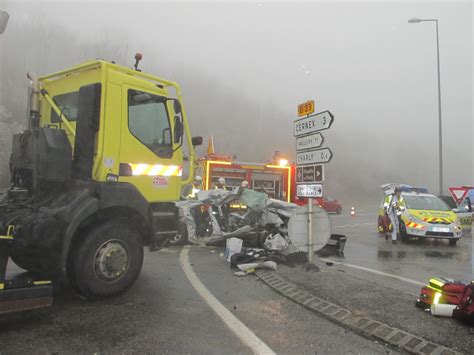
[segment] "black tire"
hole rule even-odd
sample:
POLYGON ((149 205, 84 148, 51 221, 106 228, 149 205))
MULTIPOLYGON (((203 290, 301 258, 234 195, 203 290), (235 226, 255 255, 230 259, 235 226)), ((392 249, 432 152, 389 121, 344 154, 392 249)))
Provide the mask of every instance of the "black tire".
POLYGON ((75 243, 69 266, 69 274, 72 279, 71 283, 78 292, 90 300, 118 295, 131 287, 136 280, 141 270, 144 256, 142 241, 140 233, 118 220, 112 220, 96 226, 87 231, 84 235, 79 235, 80 240, 75 243))
POLYGON ((454 246, 452 247, 456 246, 458 239, 449 239, 449 246, 454 246))
POLYGON ((342 212, 342 207, 339 207, 336 212, 337 214, 341 214, 342 212))
POLYGON ((400 223, 400 235, 402 242, 408 242, 409 240, 409 238, 406 231, 406 228, 402 221, 400 223))
POLYGON ((185 223, 179 220, 178 225, 178 232, 175 237, 169 240, 169 244, 172 245, 182 245, 187 244, 188 240, 188 234, 187 227, 185 223))

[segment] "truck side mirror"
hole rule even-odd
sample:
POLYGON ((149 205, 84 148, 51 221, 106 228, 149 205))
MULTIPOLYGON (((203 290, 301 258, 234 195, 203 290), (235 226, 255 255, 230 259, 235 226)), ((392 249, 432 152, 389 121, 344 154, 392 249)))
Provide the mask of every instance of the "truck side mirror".
POLYGON ((183 119, 179 116, 175 116, 174 129, 174 143, 178 144, 181 143, 184 132, 184 126, 182 120, 183 119))
POLYGON ((5 30, 8 22, 9 16, 9 14, 8 13, 4 11, 0 11, 0 35, 1 33, 2 35, 5 30))
POLYGON ((194 147, 199 146, 201 146, 203 142, 203 138, 200 136, 195 136, 197 137, 192 137, 192 144, 194 147))
POLYGON ((182 111, 181 105, 179 101, 177 100, 173 100, 174 102, 174 110, 176 114, 180 114, 182 111))

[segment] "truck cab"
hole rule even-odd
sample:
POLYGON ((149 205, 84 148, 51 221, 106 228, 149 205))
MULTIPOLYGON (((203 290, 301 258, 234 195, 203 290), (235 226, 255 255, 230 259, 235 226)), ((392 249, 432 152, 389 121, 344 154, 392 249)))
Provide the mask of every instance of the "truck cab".
POLYGON ((115 295, 130 287, 138 276, 143 260, 143 246, 148 246, 152 251, 160 249, 177 231, 177 209, 174 202, 179 200, 182 187, 190 183, 194 173, 194 146, 203 143, 200 137, 192 138, 178 84, 141 72, 138 68, 139 56, 134 70, 101 60, 90 61, 61 71, 39 77, 29 74, 31 82, 28 130, 14 135, 10 162, 11 176, 11 188, 0 203, 0 233, 11 237, 10 257, 19 266, 29 271, 48 273, 68 278, 79 293, 91 298, 115 295), (188 178, 183 179, 183 166, 185 159, 189 161, 188 178))

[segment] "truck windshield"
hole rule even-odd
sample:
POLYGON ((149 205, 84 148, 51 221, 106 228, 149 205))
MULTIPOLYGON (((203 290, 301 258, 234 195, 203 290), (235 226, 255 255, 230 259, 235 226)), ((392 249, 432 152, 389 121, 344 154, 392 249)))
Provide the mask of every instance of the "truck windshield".
POLYGON ((169 119, 167 109, 165 103, 167 98, 135 90, 128 90, 128 123, 130 131, 136 138, 152 150, 156 152, 165 146, 167 147, 171 146, 171 133, 169 119))
POLYGON ((440 198, 433 196, 409 196, 405 195, 404 198, 408 209, 421 210, 445 211, 449 211, 450 209, 440 198))

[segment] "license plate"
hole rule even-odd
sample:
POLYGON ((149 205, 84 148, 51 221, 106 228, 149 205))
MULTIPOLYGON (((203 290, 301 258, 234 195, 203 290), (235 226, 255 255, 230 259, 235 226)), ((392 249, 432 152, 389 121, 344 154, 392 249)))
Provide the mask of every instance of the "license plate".
POLYGON ((449 228, 438 227, 434 227, 431 229, 435 232, 446 232, 446 233, 450 231, 449 228))

